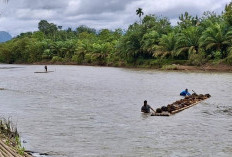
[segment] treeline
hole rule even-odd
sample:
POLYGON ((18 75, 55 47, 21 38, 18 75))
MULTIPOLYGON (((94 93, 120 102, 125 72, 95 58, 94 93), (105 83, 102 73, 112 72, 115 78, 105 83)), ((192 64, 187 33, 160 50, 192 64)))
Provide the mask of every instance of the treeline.
POLYGON ((121 66, 143 66, 150 67, 161 66, 167 64, 177 64, 200 65, 207 63, 222 63, 232 65, 232 2, 225 6, 225 10, 219 15, 213 12, 205 12, 201 17, 193 16, 186 12, 180 15, 179 20, 176 26, 172 26, 169 20, 165 17, 160 17, 153 15, 146 15, 142 18, 143 13, 141 7, 136 11, 140 18, 140 21, 130 25, 126 31, 119 29, 114 30, 104 29, 97 31, 95 29, 84 26, 77 27, 75 30, 69 28, 63 31, 62 26, 58 26, 54 23, 50 23, 45 20, 40 21, 38 25, 38 31, 34 32, 22 33, 10 41, 0 44, 0 62, 9 63, 28 63, 41 62, 64 63, 121 66))

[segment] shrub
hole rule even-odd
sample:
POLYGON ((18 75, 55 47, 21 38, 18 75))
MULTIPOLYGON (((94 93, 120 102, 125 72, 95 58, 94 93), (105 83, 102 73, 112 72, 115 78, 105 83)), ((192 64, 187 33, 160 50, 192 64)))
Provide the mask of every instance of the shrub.
POLYGON ((62 62, 64 60, 62 58, 58 56, 54 56, 52 59, 52 63, 58 62, 62 62))
POLYGON ((161 69, 164 70, 177 70, 178 69, 177 65, 173 65, 175 64, 171 65, 163 65, 161 69))
POLYGON ((73 55, 71 60, 76 63, 81 64, 82 64, 83 60, 77 55, 73 55))
POLYGON ((194 65, 199 66, 205 63, 206 63, 206 61, 205 54, 202 52, 197 54, 195 53, 191 54, 189 57, 189 61, 187 62, 191 65, 194 65))

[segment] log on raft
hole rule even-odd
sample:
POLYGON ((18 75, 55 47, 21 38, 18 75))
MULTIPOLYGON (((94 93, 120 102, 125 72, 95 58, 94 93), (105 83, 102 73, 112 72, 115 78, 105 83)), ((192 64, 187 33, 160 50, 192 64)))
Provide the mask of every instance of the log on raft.
POLYGON ((166 106, 160 107, 162 108, 157 108, 155 113, 152 113, 151 116, 170 116, 184 110, 193 106, 201 102, 202 101, 211 97, 210 94, 204 94, 206 95, 200 94, 198 95, 194 93, 193 95, 187 96, 183 99, 177 101, 173 103, 166 106))

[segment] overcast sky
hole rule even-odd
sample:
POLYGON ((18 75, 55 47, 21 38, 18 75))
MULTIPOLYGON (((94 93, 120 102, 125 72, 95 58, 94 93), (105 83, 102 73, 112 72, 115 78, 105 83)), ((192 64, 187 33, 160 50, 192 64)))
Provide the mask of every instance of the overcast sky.
POLYGON ((140 7, 145 14, 154 14, 168 17, 173 24, 175 24, 180 14, 188 11, 192 15, 201 15, 205 11, 214 11, 220 14, 224 9, 225 4, 227 4, 232 0, 11 0, 7 3, 4 3, 4 0, 0 0, 0 31, 6 31, 14 36, 19 34, 22 32, 34 31, 38 30, 38 22, 43 19, 61 26, 65 29, 69 27, 74 29, 80 25, 85 25, 97 29, 101 29, 105 28, 112 29, 120 28, 127 29, 128 25, 140 20, 136 14, 136 9, 140 7))

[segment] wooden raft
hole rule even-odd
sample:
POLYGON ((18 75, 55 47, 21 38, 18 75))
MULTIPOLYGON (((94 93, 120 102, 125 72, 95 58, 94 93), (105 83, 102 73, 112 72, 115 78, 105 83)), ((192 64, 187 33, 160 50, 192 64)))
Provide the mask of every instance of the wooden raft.
POLYGON ((167 106, 163 106, 161 109, 159 108, 156 109, 156 112, 152 113, 151 116, 170 116, 184 110, 193 106, 211 97, 209 94, 201 95, 203 94, 198 95, 194 93, 193 95, 185 97, 185 98, 175 102, 171 104, 166 107, 167 106))
POLYGON ((36 73, 44 73, 55 72, 53 71, 46 71, 48 72, 45 71, 43 72, 33 72, 36 73))

